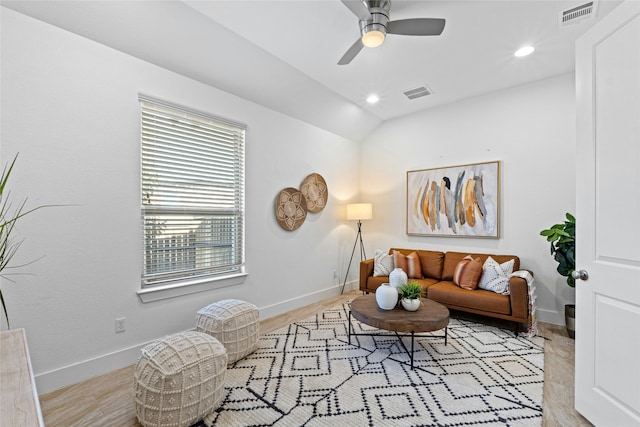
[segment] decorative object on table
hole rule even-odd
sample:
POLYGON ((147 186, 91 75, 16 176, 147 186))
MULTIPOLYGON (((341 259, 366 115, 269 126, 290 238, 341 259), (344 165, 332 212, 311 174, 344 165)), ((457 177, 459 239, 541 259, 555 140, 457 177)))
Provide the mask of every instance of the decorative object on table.
POLYGON ((308 212, 316 213, 321 211, 326 205, 328 197, 328 190, 327 185, 323 177, 315 172, 306 177, 302 182, 300 189, 305 198, 308 212))
POLYGON ((418 299, 403 299, 405 298, 401 299, 401 304, 404 309, 408 311, 417 311, 420 306, 422 300, 418 299))
POLYGON ((388 283, 384 283, 377 288, 375 293, 376 301, 379 307, 384 310, 390 310, 394 309, 398 302, 398 293, 397 289, 393 287, 388 283))
POLYGON ((196 330, 212 336, 220 341, 227 351, 229 365, 245 357, 255 351, 259 333, 259 311, 255 305, 244 301, 235 299, 225 299, 211 304, 199 310, 196 315, 196 330))
POLYGON ((397 288, 400 286, 407 284, 408 277, 402 268, 396 267, 389 275, 389 282, 391 286, 397 288))
POLYGON ((215 338, 200 332, 188 331, 163 338, 144 347, 134 370, 134 399, 136 415, 141 425, 145 427, 188 427, 212 412, 218 407, 225 396, 225 377, 227 366, 227 355, 224 346, 215 338))
POLYGON ((292 187, 288 187, 280 191, 276 199, 275 208, 276 218, 279 225, 284 229, 288 231, 293 231, 300 227, 306 218, 307 212, 306 201, 301 191, 292 187))
POLYGON ((351 256, 343 284, 341 294, 345 291, 344 290, 355 251, 357 245, 360 244, 360 261, 366 260, 366 255, 363 243, 361 230, 362 220, 372 220, 372 203, 358 203, 356 204, 347 204, 346 209, 346 220, 357 220, 357 226, 358 228, 351 256))
POLYGON ((409 171, 407 173, 407 234, 424 236, 455 237, 474 237, 499 238, 500 188, 500 161, 409 171))
MULTIPOLYGON (((567 278, 566 282, 569 287, 575 287, 575 279, 579 277, 574 277, 575 271, 575 217, 569 213, 566 213, 564 222, 552 225, 549 229, 542 230, 539 234, 545 237, 550 244, 550 253, 558 263, 557 272, 561 275, 567 278)), ((571 338, 575 338, 575 304, 567 304, 565 307, 565 322, 568 334, 571 338)))
POLYGON ((403 285, 398 288, 398 292, 399 298, 404 309, 408 311, 415 311, 419 308, 423 291, 422 287, 418 283, 414 282, 410 282, 403 285))

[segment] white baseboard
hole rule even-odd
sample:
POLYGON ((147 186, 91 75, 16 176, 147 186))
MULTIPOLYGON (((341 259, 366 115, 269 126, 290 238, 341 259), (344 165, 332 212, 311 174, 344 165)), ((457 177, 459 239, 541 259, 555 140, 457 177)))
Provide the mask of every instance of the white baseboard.
POLYGON ((45 394, 82 381, 128 366, 135 364, 140 354, 142 348, 150 342, 146 342, 141 344, 83 361, 57 369, 41 373, 35 376, 36 385, 39 394, 45 394))
MULTIPOLYGON (((342 289, 342 284, 341 284, 327 288, 304 295, 270 305, 259 309, 261 319, 266 319, 304 306, 310 304, 320 301, 324 299, 339 295, 342 289)), ((353 288, 353 284, 358 281, 347 282, 344 291, 347 292, 353 288)))
MULTIPOLYGON (((149 341, 120 350, 39 374, 35 376, 36 386, 39 394, 45 394, 62 388, 77 383, 135 364, 140 356, 141 349, 153 341, 149 341)), ((338 286, 334 286, 264 307, 259 308, 260 318, 264 319, 278 315, 333 296, 339 295, 342 288, 342 283, 338 286)), ((354 289, 353 285, 356 281, 346 283, 345 292, 354 289)))
POLYGON ((538 321, 558 325, 565 325, 564 313, 560 313, 556 311, 546 310, 538 308, 536 312, 537 318, 538 321))

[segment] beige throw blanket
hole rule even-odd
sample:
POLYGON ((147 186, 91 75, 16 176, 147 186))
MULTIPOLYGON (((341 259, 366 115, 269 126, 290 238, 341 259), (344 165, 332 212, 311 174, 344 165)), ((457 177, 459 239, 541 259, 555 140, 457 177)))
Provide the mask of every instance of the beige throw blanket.
POLYGON ((537 298, 533 275, 527 270, 519 270, 512 273, 512 276, 522 278, 526 280, 528 287, 528 302, 529 300, 528 309, 529 309, 528 316, 528 327, 527 334, 529 337, 536 336, 538 333, 536 312, 537 308, 537 298))

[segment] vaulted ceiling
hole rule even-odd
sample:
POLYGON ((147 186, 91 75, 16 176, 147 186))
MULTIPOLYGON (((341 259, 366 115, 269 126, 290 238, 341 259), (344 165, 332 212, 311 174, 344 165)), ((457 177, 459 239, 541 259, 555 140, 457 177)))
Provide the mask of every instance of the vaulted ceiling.
POLYGON ((447 23, 441 35, 424 37, 389 35, 381 47, 370 49, 365 47, 349 65, 337 65, 338 60, 359 36, 358 18, 339 0, 171 1, 2 1, 2 5, 83 36, 354 140, 361 140, 383 121, 459 100, 574 71, 574 41, 600 18, 619 4, 619 0, 594 0, 595 12, 585 19, 576 19, 571 25, 560 25, 561 12, 590 1, 540 0, 424 0, 420 1, 392 0, 391 20, 414 18, 445 18, 447 23), (425 85, 433 94, 411 100, 402 93, 425 85), (535 46, 534 54, 517 59, 513 53, 524 45, 535 46), (372 106, 365 101, 369 94, 377 94, 381 100, 372 106))

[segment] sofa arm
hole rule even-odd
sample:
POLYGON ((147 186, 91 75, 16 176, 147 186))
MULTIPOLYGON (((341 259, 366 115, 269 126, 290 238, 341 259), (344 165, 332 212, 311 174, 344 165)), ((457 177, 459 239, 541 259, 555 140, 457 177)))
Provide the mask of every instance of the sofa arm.
POLYGON ((525 279, 518 277, 510 277, 510 295, 511 315, 523 319, 528 319, 528 286, 525 279))
POLYGON ((373 275, 374 265, 374 259, 366 259, 368 260, 360 261, 359 289, 363 291, 367 291, 367 286, 368 278, 373 275))

